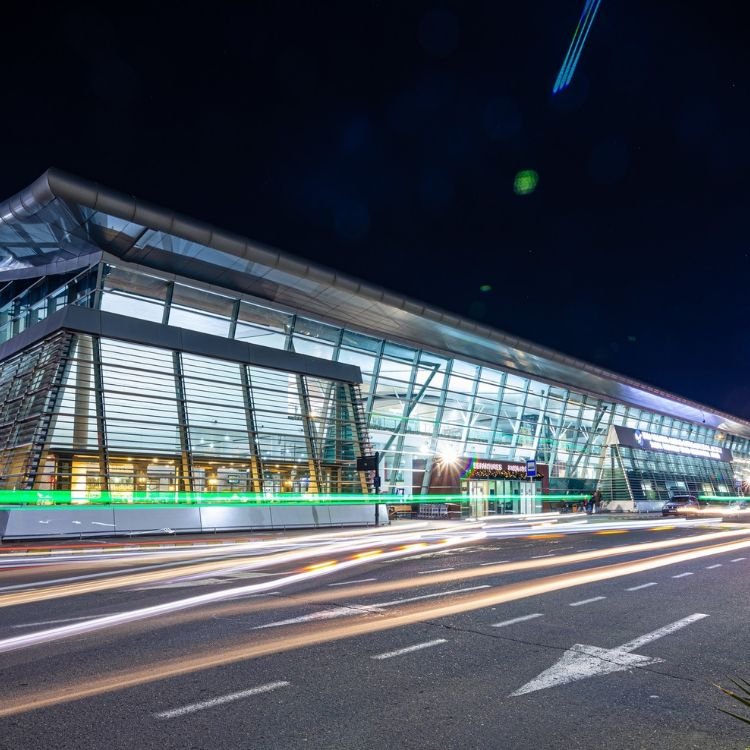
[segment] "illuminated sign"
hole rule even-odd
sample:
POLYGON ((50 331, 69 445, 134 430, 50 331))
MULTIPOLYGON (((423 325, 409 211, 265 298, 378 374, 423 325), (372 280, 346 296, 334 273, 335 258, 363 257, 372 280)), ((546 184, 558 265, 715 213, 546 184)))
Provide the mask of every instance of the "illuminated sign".
POLYGON ((618 444, 628 447, 651 451, 667 452, 728 462, 732 460, 731 452, 725 448, 700 443, 685 439, 664 436, 645 431, 616 426, 615 430, 618 444))
POLYGON ((472 463, 472 468, 476 470, 499 471, 526 472, 526 464, 474 460, 472 463))
POLYGON ((541 479, 540 470, 545 469, 544 473, 546 477, 546 465, 535 463, 536 475, 528 475, 528 462, 496 461, 473 458, 465 458, 460 460, 464 467, 460 475, 462 479, 520 479, 532 476, 541 479))

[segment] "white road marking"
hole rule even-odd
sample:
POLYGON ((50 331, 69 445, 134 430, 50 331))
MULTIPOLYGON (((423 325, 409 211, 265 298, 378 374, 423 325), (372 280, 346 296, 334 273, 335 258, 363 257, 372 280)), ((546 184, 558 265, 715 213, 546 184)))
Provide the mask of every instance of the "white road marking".
POLYGON ((500 560, 500 561, 481 563, 480 566, 487 566, 501 564, 510 562, 510 560, 500 560))
POLYGON ((720 564, 709 565, 711 566, 706 566, 706 569, 711 570, 709 569, 714 569, 720 567, 722 567, 722 564, 718 563, 720 564))
POLYGON ((247 697, 275 690, 289 685, 289 681, 279 681, 254 688, 222 696, 212 699, 188 705, 175 709, 153 714, 155 718, 164 719, 174 718, 197 711, 202 710, 238 700, 247 697))
POLYGON ((441 572, 450 571, 455 569, 455 567, 445 567, 447 568, 436 569, 432 569, 418 572, 418 575, 423 575, 433 573, 441 572))
POLYGON ((606 599, 606 596, 599 596, 575 602, 569 604, 569 606, 574 607, 583 605, 606 599))
POLYGON ((430 594, 416 596, 403 599, 393 600, 389 602, 379 603, 369 606, 376 607, 384 607, 395 606, 404 603, 443 596, 456 593, 461 593, 488 588, 491 586, 488 584, 487 584, 450 590, 441 592, 437 592, 430 594))
POLYGON ((635 591, 649 587, 653 586, 658 585, 657 582, 651 582, 647 583, 632 587, 625 589, 628 591, 635 591))
POLYGON ((148 586, 131 589, 133 591, 146 591, 160 589, 168 589, 191 588, 214 585, 219 585, 228 582, 220 578, 204 578, 187 581, 182 581, 163 584, 148 585, 148 586))
POLYGON ((544 616, 542 613, 535 613, 515 618, 498 623, 492 625, 492 627, 497 628, 508 626, 517 623, 530 620, 536 618, 544 616))
POLYGON ((737 562, 742 561, 746 559, 745 557, 737 557, 739 558, 732 559, 731 562, 737 562))
POLYGON ((253 629, 263 629, 318 620, 333 619, 341 617, 378 612, 384 608, 415 601, 488 588, 489 584, 440 592, 367 605, 341 605, 338 609, 327 610, 297 617, 274 622, 252 628, 253 629))
POLYGON ((447 642, 447 639, 435 639, 437 640, 430 641, 389 652, 387 652, 377 655, 371 656, 371 659, 382 660, 434 646, 447 642))
POLYGON ((708 616, 708 614, 696 613, 632 640, 615 649, 607 649, 581 644, 575 644, 552 666, 511 694, 511 696, 518 696, 547 688, 559 686, 600 674, 607 674, 619 671, 626 671, 664 661, 663 659, 636 655, 631 652, 644 645, 674 632, 708 616))
POLYGON ((555 556, 555 553, 548 553, 548 554, 532 556, 530 559, 537 559, 555 556))
POLYGON ((672 578, 680 578, 693 575, 695 573, 691 572, 684 572, 684 573, 673 575, 672 578))
POLYGON ((350 585, 359 583, 376 581, 378 578, 368 578, 364 579, 360 579, 349 581, 335 583, 329 584, 329 587, 333 587, 340 586, 350 585))
POLYGON ((29 623, 14 625, 10 627, 14 629, 32 627, 42 625, 57 624, 61 623, 79 621, 96 618, 104 615, 90 615, 88 616, 82 616, 70 618, 49 620, 47 621, 40 621, 29 623))
POLYGON ((619 649, 628 652, 636 650, 642 646, 679 630, 695 622, 708 617, 708 614, 696 613, 632 640, 619 647, 619 649))

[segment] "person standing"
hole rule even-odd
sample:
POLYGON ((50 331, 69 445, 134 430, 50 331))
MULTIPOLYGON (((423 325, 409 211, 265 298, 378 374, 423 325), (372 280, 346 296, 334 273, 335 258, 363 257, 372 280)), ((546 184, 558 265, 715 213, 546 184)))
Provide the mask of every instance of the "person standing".
POLYGON ((592 495, 592 513, 601 513, 602 493, 598 488, 592 495))

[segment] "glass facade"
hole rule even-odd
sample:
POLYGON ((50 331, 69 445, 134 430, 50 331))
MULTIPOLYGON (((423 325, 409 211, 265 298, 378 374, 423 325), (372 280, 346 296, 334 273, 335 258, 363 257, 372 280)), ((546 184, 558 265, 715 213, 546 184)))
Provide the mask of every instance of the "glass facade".
MULTIPOLYGON (((367 491, 354 471, 342 463, 356 458, 359 442, 381 452, 382 493, 407 496, 460 491, 448 473, 434 470, 441 460, 483 459, 519 462, 533 458, 546 467, 548 492, 571 493, 615 486, 606 439, 611 426, 621 426, 730 450, 740 461, 750 453, 748 439, 508 371, 459 359, 303 316, 223 290, 171 279, 152 270, 101 262, 65 276, 8 283, 2 291, 0 340, 10 339, 64 304, 76 304, 176 327, 357 366, 362 374, 361 395, 332 383, 187 354, 77 335, 65 346, 57 340, 2 365, 6 413, 14 399, 8 389, 20 370, 29 371, 30 356, 64 361, 53 374, 51 364, 28 383, 31 414, 50 407, 50 398, 43 405, 44 390, 60 376, 59 394, 33 482, 24 471, 20 438, 6 441, 2 486, 136 488, 147 487, 226 490, 367 491), (363 409, 362 425, 354 419, 357 408, 363 409)), ((631 483, 630 500, 661 500, 673 490, 718 494, 734 491, 736 481, 729 464, 714 467, 678 456, 659 456, 622 449, 618 459, 631 483)))
POLYGON ((0 212, 0 345, 15 352, 12 344, 50 317, 75 305, 157 325, 162 332, 177 329, 209 335, 220 353, 222 341, 242 342, 359 368, 363 383, 359 386, 154 344, 63 330, 0 360, 0 488, 100 488, 125 492, 151 488, 230 491, 372 492, 372 479, 353 470, 356 456, 379 450, 383 493, 406 497, 464 491, 465 467, 471 460, 515 465, 536 458, 545 494, 601 491, 633 502, 662 500, 668 493, 729 494, 750 485, 750 423, 715 412, 701 420, 701 406, 489 330, 305 263, 51 169, 30 189, 7 201, 0 212), (725 450, 732 460, 691 459, 675 454, 655 454, 611 442, 612 428, 626 428, 725 450))
POLYGON ((625 446, 612 446, 605 458, 600 485, 605 497, 619 497, 615 487, 620 483, 624 484, 636 504, 649 503, 662 504, 675 495, 712 496, 724 496, 735 494, 736 483, 734 470, 730 463, 708 458, 640 450, 625 446))
POLYGON ((356 472, 356 459, 368 448, 361 396, 357 385, 88 335, 63 331, 5 361, 0 369, 0 489, 136 492, 207 491, 213 492, 336 493, 368 492, 365 476, 356 472))

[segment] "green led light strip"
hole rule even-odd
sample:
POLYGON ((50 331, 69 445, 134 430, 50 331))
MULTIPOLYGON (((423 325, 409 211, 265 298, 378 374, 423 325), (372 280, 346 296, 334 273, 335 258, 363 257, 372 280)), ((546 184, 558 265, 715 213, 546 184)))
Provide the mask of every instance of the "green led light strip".
MULTIPOLYGON (((338 494, 250 493, 194 492, 131 492, 103 491, 99 492, 69 491, 0 490, 0 507, 82 507, 120 505, 157 506, 249 506, 264 507, 287 506, 342 505, 410 504, 467 503, 471 500, 480 500, 466 495, 444 494, 409 496, 392 495, 338 494)), ((587 499, 588 495, 536 495, 535 497, 546 502, 571 502, 587 499)), ((521 499, 519 495, 500 495, 480 498, 489 501, 505 501, 521 499)))
POLYGON ((718 496, 702 495, 698 497, 699 501, 723 503, 746 502, 750 502, 750 496, 734 496, 728 495, 718 496))

